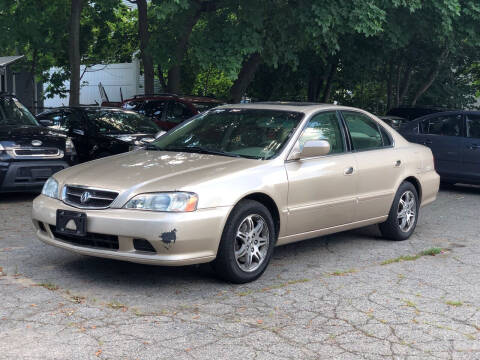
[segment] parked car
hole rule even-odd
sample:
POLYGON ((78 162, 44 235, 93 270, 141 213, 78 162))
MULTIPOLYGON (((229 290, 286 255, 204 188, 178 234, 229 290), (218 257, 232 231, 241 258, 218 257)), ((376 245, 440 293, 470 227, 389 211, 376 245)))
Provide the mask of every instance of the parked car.
POLYGON ((406 106, 402 107, 393 108, 388 111, 386 115, 389 116, 396 116, 404 118, 409 120, 413 120, 423 116, 440 112, 443 112, 451 110, 445 108, 432 106, 414 107, 410 107, 406 106))
POLYGON ((409 122, 409 120, 401 117, 395 116, 380 116, 379 118, 390 126, 396 130, 397 130, 403 125, 409 122))
POLYGON ((203 112, 209 109, 222 104, 220 100, 208 97, 190 96, 180 96, 168 93, 153 95, 138 95, 123 102, 122 108, 135 111, 153 119, 161 129, 167 131, 195 115, 203 112))
POLYGON ((41 195, 33 202, 33 219, 38 237, 45 243, 83 254, 135 262, 162 265, 181 265, 211 262, 219 275, 229 281, 240 283, 254 280, 262 274, 270 260, 275 246, 377 223, 385 237, 394 240, 408 239, 416 227, 419 208, 435 200, 439 184, 439 176, 434 170, 432 152, 424 146, 409 143, 395 131, 385 127, 377 117, 359 109, 329 105, 293 103, 257 103, 222 106, 195 117, 164 135, 144 149, 76 166, 54 175, 46 184, 41 195))
POLYGON ((435 160, 435 166, 438 173, 440 174, 442 182, 451 184, 459 182, 463 183, 480 184, 480 112, 476 111, 453 111, 429 115, 416 120, 402 127, 400 130, 407 140, 428 146, 432 150, 435 160))
POLYGON ((39 125, 35 118, 26 107, 21 104, 14 96, 2 94, 0 98, 0 192, 23 191, 40 191, 44 183, 51 175, 75 162, 75 148, 70 138, 63 134, 46 129, 39 125))
POLYGON ((147 142, 151 142, 162 133, 160 128, 151 120, 132 111, 128 111, 116 108, 94 107, 83 107, 64 107, 48 110, 39 114, 37 118, 42 125, 55 130, 62 131, 69 135, 72 139, 77 151, 79 162, 83 162, 120 153, 126 152, 135 147, 142 146, 147 142))

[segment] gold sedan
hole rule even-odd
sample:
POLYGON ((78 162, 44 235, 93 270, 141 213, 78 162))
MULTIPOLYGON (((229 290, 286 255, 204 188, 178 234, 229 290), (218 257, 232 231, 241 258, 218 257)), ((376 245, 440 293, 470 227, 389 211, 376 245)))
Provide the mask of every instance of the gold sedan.
POLYGON ((439 176, 435 171, 432 153, 428 148, 408 142, 394 130, 369 113, 358 109, 338 106, 301 103, 258 103, 254 104, 221 106, 181 124, 142 149, 82 164, 59 172, 47 181, 40 196, 33 202, 33 222, 39 239, 49 244, 82 254, 148 264, 167 265, 181 265, 211 262, 220 277, 232 282, 241 283, 255 280, 264 272, 271 258, 275 246, 378 223, 384 237, 394 240, 404 240, 410 237, 417 223, 419 208, 435 200, 439 185, 439 176))

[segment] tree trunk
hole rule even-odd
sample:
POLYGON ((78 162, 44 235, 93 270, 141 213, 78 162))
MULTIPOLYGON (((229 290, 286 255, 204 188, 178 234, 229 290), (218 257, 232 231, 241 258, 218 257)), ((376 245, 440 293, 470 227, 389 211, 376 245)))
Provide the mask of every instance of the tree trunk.
POLYGON ((321 100, 322 103, 327 103, 330 97, 333 81, 334 78, 337 71, 338 63, 338 58, 335 58, 332 63, 331 61, 329 72, 326 81, 325 86, 321 100))
POLYGON ((412 74, 412 70, 411 65, 407 64, 403 81, 402 82, 401 91, 400 89, 399 105, 403 104, 409 88, 412 74))
POLYGON ((69 105, 74 106, 79 105, 80 89, 80 46, 79 42, 80 32, 80 20, 83 3, 83 0, 72 0, 71 3, 70 26, 69 43, 69 52, 70 74, 70 84, 69 105))
POLYGON ((427 78, 424 84, 419 88, 414 97, 411 104, 413 106, 415 106, 418 101, 423 94, 429 89, 439 74, 440 68, 443 62, 447 56, 448 54, 448 49, 445 49, 440 56, 434 67, 433 67, 429 73, 427 78))
POLYGON ((388 75, 387 80, 387 102, 386 111, 388 112, 393 106, 392 107, 393 93, 393 59, 391 59, 387 67, 387 71, 388 75))
POLYGON ((184 58, 187 51, 189 39, 194 27, 199 20, 202 13, 202 7, 198 7, 194 9, 194 13, 189 16, 184 24, 182 31, 175 48, 175 63, 170 69, 168 73, 168 91, 174 93, 180 93, 181 87, 181 64, 184 58))
POLYGON ((256 71, 262 60, 260 53, 252 53, 243 63, 238 77, 235 81, 230 90, 230 101, 233 103, 238 103, 241 99, 245 92, 248 86, 253 79, 256 71))
POLYGON ((136 2, 138 10, 138 29, 140 44, 140 50, 144 71, 144 94, 154 94, 154 68, 152 56, 148 53, 148 46, 150 35, 148 27, 147 0, 137 0, 136 2))
POLYGON ((395 94, 395 107, 398 107, 400 102, 400 87, 401 77, 402 63, 400 63, 397 67, 396 79, 395 94))
POLYGON ((165 78, 163 74, 163 71, 160 64, 158 64, 157 67, 157 69, 159 81, 162 87, 162 91, 166 92, 167 90, 167 84, 165 78))

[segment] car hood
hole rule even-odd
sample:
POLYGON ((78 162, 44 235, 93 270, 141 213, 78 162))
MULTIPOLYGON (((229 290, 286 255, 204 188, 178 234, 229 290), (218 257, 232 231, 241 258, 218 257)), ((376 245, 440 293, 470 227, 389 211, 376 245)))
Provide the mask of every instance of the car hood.
POLYGON ((263 161, 250 159, 236 158, 206 154, 144 150, 142 149, 92 161, 66 169, 54 175, 61 184, 77 185, 122 192, 135 193, 178 190, 193 191, 196 184, 222 177, 244 169, 259 165, 263 161))
POLYGON ((40 126, 2 126, 0 129, 0 141, 4 147, 32 147, 32 140, 38 140, 42 142, 42 147, 56 147, 64 150, 66 135, 40 126))

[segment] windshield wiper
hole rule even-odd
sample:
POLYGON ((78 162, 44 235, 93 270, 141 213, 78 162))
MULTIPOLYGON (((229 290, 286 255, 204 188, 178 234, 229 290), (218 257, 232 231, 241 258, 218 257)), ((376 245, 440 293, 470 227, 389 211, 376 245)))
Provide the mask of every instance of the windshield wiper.
POLYGON ((197 146, 174 146, 170 147, 166 147, 158 150, 171 151, 189 152, 196 153, 209 154, 216 155, 232 157, 241 157, 240 155, 232 153, 225 152, 223 151, 213 150, 197 146))

